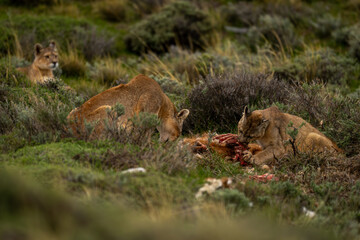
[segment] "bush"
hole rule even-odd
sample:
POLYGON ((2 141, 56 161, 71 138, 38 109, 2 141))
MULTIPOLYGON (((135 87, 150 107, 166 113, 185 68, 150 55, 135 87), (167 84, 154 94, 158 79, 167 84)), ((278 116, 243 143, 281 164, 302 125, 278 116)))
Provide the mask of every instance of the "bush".
MULTIPOLYGON (((111 36, 109 32, 97 30, 97 27, 84 20, 78 20, 57 16, 29 16, 23 15, 21 16, 12 17, 11 21, 7 20, 2 21, 1 25, 9 29, 14 29, 18 36, 19 42, 24 54, 27 59, 33 59, 34 51, 34 45, 38 42, 47 45, 49 40, 54 39, 62 49, 78 49, 80 53, 84 55, 87 60, 91 60, 95 57, 116 53, 115 42, 115 38, 111 36)), ((14 49, 10 49, 10 53, 14 51, 14 49)), ((7 51, 7 48, 0 51, 7 51)))
MULTIPOLYGON (((108 118, 104 120, 104 134, 105 138, 114 140, 121 143, 128 143, 137 145, 142 146, 148 146, 151 142, 152 138, 151 138, 160 122, 157 115, 146 112, 141 112, 129 119, 125 126, 121 125, 118 120, 125 112, 124 106, 120 104, 117 104, 107 111, 107 116, 108 118)), ((93 129, 86 129, 94 126, 87 127, 87 122, 85 122, 85 128, 86 132, 84 138, 87 140, 93 129)))
POLYGON ((313 9, 300 2, 286 1, 277 2, 273 1, 270 1, 270 2, 266 4, 263 10, 263 12, 269 15, 275 16, 279 16, 283 18, 288 19, 296 26, 304 24, 306 24, 306 20, 310 18, 314 15, 314 13, 313 9))
POLYGON ((68 90, 62 81, 58 80, 41 85, 31 86, 30 81, 15 70, 2 65, 0 65, 3 74, 0 78, 0 133, 8 136, 11 138, 16 138, 25 140, 31 143, 43 143, 50 140, 55 140, 66 134, 65 128, 66 118, 68 114, 82 99, 77 99, 74 94, 68 90))
POLYGON ((0 57, 5 56, 14 51, 15 47, 15 38, 14 34, 10 29, 6 27, 1 25, 0 28, 0 32, 2 33, 0 36, 0 57))
MULTIPOLYGON (((275 167, 279 170, 277 175, 282 179, 286 179, 299 186, 307 192, 312 192, 320 197, 324 197, 328 200, 327 204, 331 204, 331 201, 335 199, 339 195, 348 197, 353 193, 354 185, 359 180, 360 159, 360 155, 349 158, 340 155, 335 157, 324 154, 313 154, 299 153, 295 156, 288 156, 276 162, 275 167)), ((349 208, 356 207, 359 205, 351 206, 347 204, 342 206, 335 206, 340 208, 346 212, 349 208)), ((335 201, 333 205, 338 205, 335 201)))
POLYGON ((56 3, 58 1, 56 0, 1 0, 0 3, 1 4, 9 5, 20 6, 32 7, 40 5, 52 5, 56 3))
POLYGON ((248 209, 250 205, 250 200, 246 197, 244 193, 239 191, 235 189, 225 189, 223 190, 219 190, 214 192, 214 194, 210 196, 212 200, 219 202, 223 202, 227 208, 236 211, 248 209))
POLYGON ((125 41, 126 45, 129 50, 137 53, 141 53, 149 51, 153 51, 157 53, 161 53, 166 52, 169 46, 178 44, 183 47, 193 49, 203 49, 206 44, 212 28, 208 16, 187 2, 180 1, 169 4, 158 13, 152 15, 135 25, 125 37, 125 41))
POLYGON ((165 5, 169 2, 171 2, 168 0, 133 0, 131 1, 138 13, 140 15, 150 14, 155 12, 159 9, 165 5))
POLYGON ((315 22, 311 22, 312 25, 315 30, 315 33, 321 38, 327 38, 331 36, 333 31, 335 31, 341 27, 342 23, 341 24, 341 19, 337 18, 335 18, 331 15, 330 14, 326 14, 315 20, 315 22))
POLYGON ((189 116, 184 123, 184 131, 202 131, 215 130, 221 132, 230 132, 235 130, 238 122, 242 115, 243 110, 245 106, 250 105, 257 108, 263 108, 269 106, 274 102, 284 101, 288 95, 287 91, 288 85, 283 82, 265 75, 259 74, 255 74, 244 72, 236 72, 232 74, 228 74, 212 76, 210 75, 205 78, 203 83, 195 87, 190 93, 184 107, 190 110, 189 116))
POLYGON ((261 13, 261 8, 257 6, 256 6, 251 2, 240 2, 236 3, 230 3, 221 7, 220 12, 226 22, 231 25, 241 26, 244 27, 248 27, 254 25, 257 21, 261 13))
POLYGON ((130 21, 138 17, 138 14, 136 14, 135 9, 131 6, 130 1, 124 0, 105 0, 107 1, 96 2, 94 7, 101 17, 106 20, 112 22, 125 22, 130 21))
POLYGON ((269 42, 275 49, 279 49, 289 47, 297 47, 299 44, 299 37, 295 33, 293 24, 288 19, 277 16, 264 15, 260 17, 258 23, 256 27, 251 27, 247 34, 248 40, 251 47, 254 48, 258 45, 265 40, 269 42))
POLYGON ((287 63, 282 66, 278 66, 274 68, 275 74, 289 81, 306 82, 310 82, 314 81, 319 82, 335 84, 349 84, 350 82, 359 78, 360 71, 360 67, 353 59, 336 54, 333 49, 325 48, 324 49, 314 50, 307 50, 302 54, 295 57, 292 61, 287 63))
POLYGON ((86 64, 85 59, 81 56, 74 50, 70 50, 69 53, 62 53, 59 58, 60 58, 60 65, 62 72, 63 75, 67 77, 80 77, 85 76, 86 68, 86 64))
POLYGON ((333 32, 333 34, 332 34, 336 41, 338 43, 349 47, 349 53, 355 58, 359 61, 360 61, 360 36, 359 38, 360 32, 360 25, 358 24, 357 24, 350 27, 346 27, 333 32))
POLYGON ((105 58, 100 60, 94 62, 94 63, 90 68, 89 76, 91 79, 96 81, 103 85, 110 86, 117 85, 121 83, 127 83, 129 78, 129 75, 125 68, 120 60, 116 59, 109 58, 105 58))

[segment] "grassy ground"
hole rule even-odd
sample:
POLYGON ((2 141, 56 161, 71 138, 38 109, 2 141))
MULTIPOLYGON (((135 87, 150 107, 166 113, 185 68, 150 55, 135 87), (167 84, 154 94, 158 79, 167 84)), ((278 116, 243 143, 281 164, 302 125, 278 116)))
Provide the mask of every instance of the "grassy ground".
POLYGON ((173 0, 129 1, 125 0, 55 1, 0 0, 0 84, 0 238, 5 239, 119 239, 176 239, 191 238, 222 239, 226 238, 275 239, 358 239, 360 235, 360 152, 360 50, 359 3, 355 1, 177 1, 173 0), (143 73, 155 79, 177 107, 190 109, 190 115, 185 122, 183 135, 188 136, 201 132, 236 133, 236 126, 245 105, 254 110, 276 105, 282 110, 302 117, 333 139, 345 152, 344 156, 334 157, 321 155, 299 154, 274 161, 273 173, 280 179, 265 184, 249 180, 249 175, 265 173, 260 168, 250 172, 238 163, 226 161, 212 152, 199 160, 176 143, 161 144, 153 123, 141 125, 142 129, 152 131, 153 135, 113 133, 107 140, 92 141, 75 139, 65 128, 68 113, 94 95, 112 86, 127 82, 138 73, 143 73), (32 62, 34 44, 39 42, 45 45, 51 39, 56 40, 60 51, 60 69, 55 71, 56 81, 43 85, 34 85, 14 69, 32 62), (235 181, 232 189, 223 189, 201 200, 195 199, 195 194, 208 177, 233 177, 235 181), (122 171, 134 167, 144 167, 147 173, 123 174, 122 171), (315 212, 315 217, 308 217, 304 208, 315 212), (67 85, 71 86, 76 91, 67 91, 67 85))

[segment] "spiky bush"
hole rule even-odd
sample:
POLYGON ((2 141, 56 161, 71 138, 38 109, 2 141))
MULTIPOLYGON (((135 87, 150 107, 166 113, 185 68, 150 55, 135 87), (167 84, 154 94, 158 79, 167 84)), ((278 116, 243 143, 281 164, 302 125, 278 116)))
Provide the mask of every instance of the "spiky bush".
POLYGON ((178 44, 186 48, 194 49, 202 49, 207 44, 208 36, 212 28, 211 24, 207 15, 188 2, 180 1, 169 4, 158 13, 152 15, 136 24, 125 37, 125 42, 128 49, 133 52, 140 53, 151 51, 158 53, 162 53, 167 51, 169 46, 178 44))
POLYGON ((287 98, 287 84, 283 82, 265 75, 245 72, 234 72, 236 73, 212 76, 210 75, 203 79, 203 83, 195 87, 189 94, 184 107, 190 109, 190 114, 184 124, 184 131, 195 131, 216 130, 220 132, 227 132, 234 131, 240 118, 241 118, 244 107, 248 105, 258 108, 263 108, 270 105, 274 102, 280 102, 287 98))

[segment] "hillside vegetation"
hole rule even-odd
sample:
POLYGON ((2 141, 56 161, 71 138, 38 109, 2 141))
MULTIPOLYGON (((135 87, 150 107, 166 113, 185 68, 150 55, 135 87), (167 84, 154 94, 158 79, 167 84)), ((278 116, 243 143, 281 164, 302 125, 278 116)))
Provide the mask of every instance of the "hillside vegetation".
MULTIPOLYGON (((233 0, 196 1, 174 0, 74 0, 0 0, 0 239, 287 239, 360 239, 360 0, 294 0, 241 1, 233 0), (261 182, 250 180, 249 176, 266 173, 260 167, 250 171, 238 162, 227 161, 212 151, 199 159, 179 144, 183 137, 205 132, 237 133, 237 124, 246 105, 252 110, 266 108, 274 105, 285 112, 300 116, 317 128, 344 150, 344 154, 336 157, 325 155, 300 153, 275 160, 272 171, 279 181, 261 182), (102 140, 77 139, 67 128, 66 118, 70 111, 95 95, 113 86, 127 82, 141 72, 156 80, 178 109, 187 108, 191 113, 185 121, 182 137, 176 142, 161 143, 156 128, 158 121, 154 116, 145 114, 134 121, 137 128, 131 133, 118 131, 112 126, 108 126, 109 136, 102 140), (45 84, 32 84, 28 78, 15 69, 32 63, 34 56, 34 45, 39 42, 45 46, 54 38, 59 49, 60 67, 54 71, 55 79, 45 84), (222 189, 200 200, 194 196, 208 178, 232 177, 235 182, 232 189, 222 189), (122 171, 136 167, 144 167, 147 173, 126 174, 122 171), (315 217, 309 216, 308 210, 315 212, 315 217)), ((124 111, 120 107, 113 111, 124 111)))

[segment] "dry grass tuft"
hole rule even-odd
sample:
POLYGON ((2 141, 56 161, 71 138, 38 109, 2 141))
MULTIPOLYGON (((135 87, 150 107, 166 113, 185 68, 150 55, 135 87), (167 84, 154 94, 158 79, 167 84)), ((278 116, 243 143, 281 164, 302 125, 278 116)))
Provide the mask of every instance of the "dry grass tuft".
POLYGON ((125 66, 121 60, 119 59, 113 59, 109 57, 98 60, 99 61, 95 61, 95 62, 91 69, 90 74, 90 78, 94 80, 103 85, 109 86, 116 85, 120 83, 124 83, 128 82, 129 78, 129 73, 132 73, 125 66))
POLYGON ((86 70, 86 62, 84 58, 74 49, 70 49, 67 53, 61 53, 60 58, 60 66, 62 70, 62 74, 66 76, 67 77, 81 77, 85 76, 86 70))

